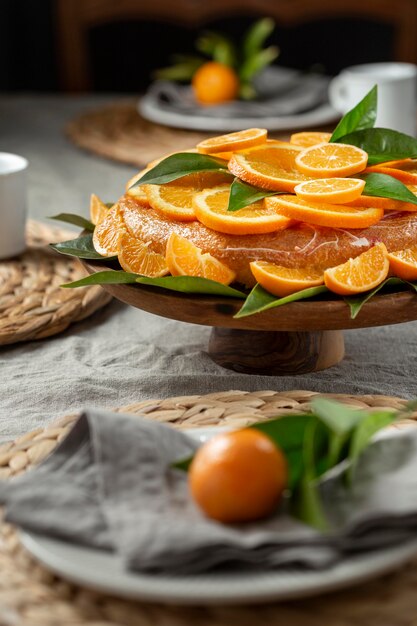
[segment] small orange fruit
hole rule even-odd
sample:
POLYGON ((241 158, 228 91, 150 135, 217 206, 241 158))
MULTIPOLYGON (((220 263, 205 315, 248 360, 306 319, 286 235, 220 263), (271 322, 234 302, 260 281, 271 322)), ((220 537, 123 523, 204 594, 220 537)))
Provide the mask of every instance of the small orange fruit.
POLYGON ((351 178, 335 178, 321 178, 298 184, 294 190, 297 196, 306 201, 319 202, 323 202, 335 204, 344 204, 356 200, 361 194, 365 186, 365 181, 361 179, 351 178))
POLYGON ((259 234, 272 232, 286 228, 291 224, 291 220, 282 216, 273 207, 268 209, 263 200, 254 203, 237 211, 228 211, 228 205, 230 193, 230 188, 220 187, 208 189, 195 195, 193 199, 193 205, 195 213, 199 221, 212 230, 233 235, 259 234))
POLYGON ((229 182, 231 178, 229 174, 224 174, 220 172, 198 172, 200 173, 190 174, 168 183, 161 185, 145 184, 143 187, 150 205, 168 217, 180 221, 194 221, 196 218, 193 206, 193 198, 195 194, 205 189, 229 182))
POLYGON ((90 204, 90 219, 93 224, 96 225, 108 214, 109 208, 97 195, 91 193, 90 204))
POLYGON ((234 154, 228 165, 229 171, 242 180, 252 185, 272 190, 292 192, 297 184, 312 178, 300 172, 296 164, 296 157, 304 150, 300 147, 286 143, 267 143, 265 145, 242 152, 234 154))
POLYGON ((104 257, 116 256, 118 252, 118 243, 121 235, 124 231, 124 223, 120 213, 118 205, 116 203, 108 212, 95 228, 93 235, 93 244, 96 251, 104 257))
POLYGON ((240 86, 239 79, 235 71, 230 67, 218 62, 206 62, 195 73, 192 80, 192 85, 197 101, 205 105, 211 105, 229 101, 236 99, 238 95, 240 86))
POLYGON ((366 166, 368 158, 368 154, 363 150, 353 145, 337 143, 321 143, 305 149, 297 155, 295 162, 300 171, 307 175, 323 178, 330 177, 344 177, 349 176, 364 170, 366 166))
POLYGON ((383 216, 383 209, 375 208, 371 207, 367 208, 358 208, 351 206, 326 203, 317 203, 307 202, 293 195, 278 195, 264 199, 265 205, 271 209, 275 209, 279 213, 288 218, 321 226, 337 228, 366 228, 378 222, 383 216))
POLYGON ((417 246, 415 246, 410 248, 391 253, 388 253, 388 257, 391 270, 395 276, 408 281, 413 281, 417 280, 417 246))
POLYGON ((270 438, 253 428, 248 428, 243 430, 225 433, 215 436, 198 450, 189 468, 189 485, 193 498, 208 517, 224 523, 235 523, 252 521, 266 516, 272 513, 278 505, 287 484, 287 463, 283 454, 270 438))
POLYGON ((309 147, 320 143, 329 142, 331 137, 331 133, 326 132, 312 131, 303 131, 291 135, 290 142, 292 144, 304 147, 309 147))
POLYGON ((257 261, 249 263, 251 270, 257 282, 269 292, 279 297, 284 297, 307 288, 321 285, 324 282, 323 271, 317 270, 313 268, 309 269, 302 268, 298 269, 292 268, 288 268, 263 261, 257 261))
POLYGON ((235 279, 235 273, 224 264, 208 253, 203 253, 202 250, 186 239, 172 232, 167 242, 166 255, 166 262, 170 272, 174 276, 191 276, 202 277, 228 285, 235 279))
POLYGON ((267 129, 251 128, 248 129, 210 138, 203 141, 197 144, 197 148, 198 152, 206 154, 220 153, 222 152, 242 150, 265 143, 267 138, 267 129))
POLYGON ((118 243, 118 260, 124 271, 134 273, 149 277, 158 277, 166 275, 169 271, 164 256, 151 250, 150 247, 150 242, 145 242, 133 236, 128 232, 124 232, 121 236, 118 243))
POLYGON ((388 275, 390 264, 386 247, 383 243, 379 243, 357 257, 349 259, 347 262, 324 271, 324 281, 326 286, 333 292, 343 296, 352 295, 368 291, 378 286, 388 275))

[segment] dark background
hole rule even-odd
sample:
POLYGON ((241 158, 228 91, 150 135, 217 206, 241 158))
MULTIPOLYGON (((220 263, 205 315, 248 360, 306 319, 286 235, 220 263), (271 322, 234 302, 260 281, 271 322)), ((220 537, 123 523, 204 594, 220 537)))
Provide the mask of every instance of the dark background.
MULTIPOLYGON (((121 91, 132 92, 143 91, 149 82, 153 70, 168 64, 171 52, 193 53, 193 42, 197 34, 195 30, 163 21, 108 23, 91 30, 89 34, 89 49, 93 78, 93 88, 97 91, 121 91)), ((55 27, 54 0, 0 0, 0 91, 59 91, 61 87, 58 47, 59 33, 55 27)), ((343 67, 357 63, 393 60, 393 30, 389 24, 362 19, 341 18, 307 23, 291 28, 283 28, 279 23, 270 43, 278 44, 282 52, 277 62, 282 65, 306 70, 319 69, 331 75, 338 73, 343 67)), ((255 16, 231 16, 206 24, 208 28, 219 30, 238 39, 255 16)))

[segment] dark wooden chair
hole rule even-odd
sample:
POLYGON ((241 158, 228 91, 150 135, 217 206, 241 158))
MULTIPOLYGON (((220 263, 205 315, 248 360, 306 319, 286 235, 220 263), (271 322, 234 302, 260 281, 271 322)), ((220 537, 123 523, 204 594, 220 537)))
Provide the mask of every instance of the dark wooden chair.
POLYGON ((139 20, 163 20, 191 27, 199 27, 211 20, 233 15, 252 14, 256 16, 271 15, 280 25, 289 26, 305 23, 312 20, 335 18, 362 18, 390 24, 394 30, 393 53, 394 59, 400 61, 417 62, 417 0, 206 0, 56 0, 57 40, 60 58, 62 86, 66 91, 81 91, 91 89, 92 83, 88 42, 88 34, 91 29, 104 24, 118 21, 139 20))

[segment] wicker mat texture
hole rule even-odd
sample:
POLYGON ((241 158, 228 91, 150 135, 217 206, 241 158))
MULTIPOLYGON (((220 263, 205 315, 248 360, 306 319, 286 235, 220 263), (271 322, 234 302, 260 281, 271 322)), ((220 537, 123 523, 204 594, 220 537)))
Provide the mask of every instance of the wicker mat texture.
MULTIPOLYGON (((397 572, 349 590, 302 601, 246 607, 171 607, 127 601, 87 590, 65 582, 46 570, 32 559, 19 544, 16 532, 10 525, 0 523, 0 626, 183 626, 275 626, 279 624, 290 626, 417 626, 417 560, 397 572)), ((318 394, 307 391, 278 392, 272 391, 253 392, 231 391, 203 396, 178 397, 161 400, 150 400, 115 409, 120 412, 144 415, 179 428, 225 424, 240 426, 272 417, 308 410, 310 397, 318 394)), ((0 477, 3 479, 20 474, 42 460, 67 433, 77 416, 71 415, 60 419, 44 428, 24 435, 13 442, 0 446, 0 477)), ((358 408, 400 408, 405 401, 392 397, 370 395, 360 396, 328 394, 334 398, 358 408)), ((412 416, 412 421, 417 420, 417 413, 412 416)))
MULTIPOLYGON (((66 128, 67 136, 78 146, 101 156, 140 167, 165 154, 192 148, 199 142, 211 135, 220 133, 206 133, 170 128, 147 121, 139 115, 136 106, 136 102, 119 102, 94 110, 82 114, 68 124, 66 128)), ((288 133, 271 133, 270 137, 281 138, 288 138, 288 133)))
POLYGON ((63 331, 72 323, 85 319, 110 301, 112 297, 99 286, 93 286, 82 290, 62 289, 59 285, 85 276, 86 272, 77 260, 62 256, 54 252, 48 247, 49 243, 74 238, 74 232, 29 220, 27 228, 28 249, 19 257, 9 260, 0 261, 0 346, 18 342, 45 338, 63 331))

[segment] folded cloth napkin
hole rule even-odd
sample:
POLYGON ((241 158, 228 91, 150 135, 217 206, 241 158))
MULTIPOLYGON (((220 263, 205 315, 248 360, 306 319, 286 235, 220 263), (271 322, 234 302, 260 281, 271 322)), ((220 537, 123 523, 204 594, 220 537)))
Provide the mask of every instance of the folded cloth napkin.
POLYGON ((169 81, 157 81, 151 85, 145 97, 147 102, 157 108, 181 113, 192 116, 203 115, 214 118, 218 117, 233 118, 237 116, 256 118, 294 115, 311 110, 326 102, 329 82, 329 78, 318 74, 306 74, 285 68, 268 68, 256 78, 255 85, 258 95, 256 99, 249 101, 235 101, 224 104, 205 106, 200 105, 196 102, 191 88, 169 81))
POLYGON ((324 535, 292 518, 283 510, 268 519, 249 524, 226 526, 207 519, 189 497, 186 473, 172 467, 173 462, 193 453, 199 444, 189 436, 149 420, 97 410, 87 410, 81 416, 67 437, 44 463, 26 474, 7 482, 0 483, 0 501, 6 504, 6 519, 25 529, 62 538, 71 542, 118 552, 128 569, 157 572, 189 574, 206 571, 217 566, 227 566, 272 568, 294 566, 308 568, 321 568, 331 565, 353 551, 374 548, 417 537, 417 430, 376 442, 362 455, 352 490, 347 488, 341 470, 321 482, 321 492, 325 510, 333 526, 333 532, 324 535))

